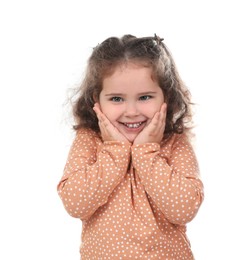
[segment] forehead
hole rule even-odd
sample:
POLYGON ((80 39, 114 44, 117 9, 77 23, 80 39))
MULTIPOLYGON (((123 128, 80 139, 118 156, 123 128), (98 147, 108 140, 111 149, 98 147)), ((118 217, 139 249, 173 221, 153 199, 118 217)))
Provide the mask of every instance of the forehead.
POLYGON ((103 89, 105 88, 124 87, 135 86, 136 88, 140 88, 144 86, 146 87, 154 85, 158 84, 157 83, 154 76, 153 75, 153 71, 152 67, 143 65, 144 64, 128 63, 124 63, 115 67, 112 72, 108 75, 104 77, 103 82, 103 89))
POLYGON ((132 68, 132 69, 149 68, 153 75, 154 75, 154 64, 152 64, 149 62, 145 60, 135 59, 132 59, 128 60, 121 60, 107 65, 103 67, 101 74, 103 79, 104 79, 111 76, 116 72, 122 71, 126 69, 126 70, 132 68))

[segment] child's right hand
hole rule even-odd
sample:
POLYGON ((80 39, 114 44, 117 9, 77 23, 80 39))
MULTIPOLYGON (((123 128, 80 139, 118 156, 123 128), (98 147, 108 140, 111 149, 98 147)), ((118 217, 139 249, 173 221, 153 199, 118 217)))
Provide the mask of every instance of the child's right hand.
POLYGON ((121 141, 128 142, 127 138, 121 133, 119 131, 109 120, 102 112, 98 103, 95 103, 93 109, 97 115, 99 127, 100 128, 101 134, 103 141, 121 141))

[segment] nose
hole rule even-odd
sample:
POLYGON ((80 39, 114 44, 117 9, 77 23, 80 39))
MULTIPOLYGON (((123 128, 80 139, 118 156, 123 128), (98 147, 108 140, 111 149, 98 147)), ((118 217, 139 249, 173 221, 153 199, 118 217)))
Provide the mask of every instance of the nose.
POLYGON ((125 107, 125 116, 131 117, 139 115, 139 112, 138 107, 136 103, 137 102, 128 102, 125 107))

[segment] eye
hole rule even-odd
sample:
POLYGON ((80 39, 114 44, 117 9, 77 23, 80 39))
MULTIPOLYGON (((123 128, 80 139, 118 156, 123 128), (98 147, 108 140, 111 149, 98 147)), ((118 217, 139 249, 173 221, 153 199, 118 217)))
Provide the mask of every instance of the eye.
POLYGON ((115 96, 116 97, 111 97, 110 100, 114 102, 122 102, 123 100, 123 98, 115 96))
POLYGON ((139 100, 144 101, 148 100, 152 98, 152 96, 148 95, 143 95, 145 96, 141 96, 139 99, 139 100))

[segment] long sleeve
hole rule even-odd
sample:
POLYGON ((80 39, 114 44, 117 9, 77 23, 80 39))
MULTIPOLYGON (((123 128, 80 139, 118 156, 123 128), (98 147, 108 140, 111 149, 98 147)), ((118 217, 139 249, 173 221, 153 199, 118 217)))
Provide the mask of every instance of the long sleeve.
POLYGON ((144 186, 145 190, 150 198, 162 212, 171 223, 181 225, 185 224, 193 219, 197 213, 200 206, 203 200, 203 185, 199 176, 199 169, 196 157, 192 147, 184 135, 174 135, 170 141, 163 147, 156 143, 142 144, 136 145, 132 147, 132 158, 133 166, 141 181, 144 186))
POLYGON ((57 187, 58 192, 66 210, 72 216, 86 221, 98 208, 106 203, 109 196, 124 177, 127 171, 130 158, 130 144, 119 142, 101 142, 97 135, 89 130, 79 130, 74 141, 69 153, 67 162, 64 169, 64 174, 57 187))

